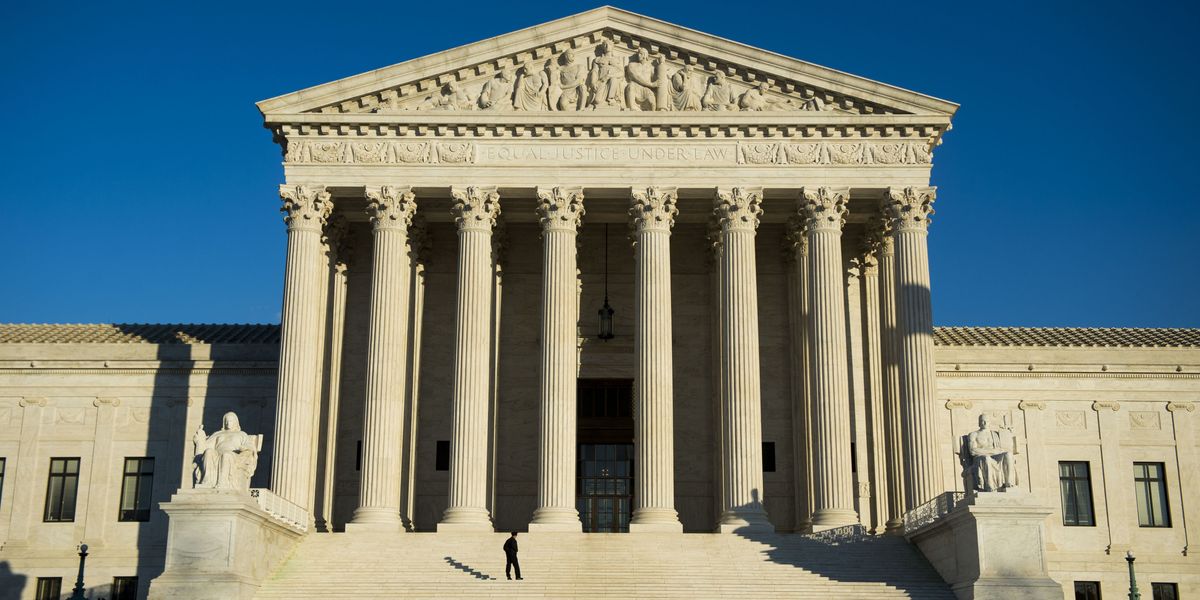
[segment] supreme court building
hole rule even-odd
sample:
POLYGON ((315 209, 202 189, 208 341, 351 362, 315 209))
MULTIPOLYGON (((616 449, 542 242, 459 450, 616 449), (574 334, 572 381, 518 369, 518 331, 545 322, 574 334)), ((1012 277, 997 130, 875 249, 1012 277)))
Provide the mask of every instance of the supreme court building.
POLYGON ((1200 330, 933 327, 927 239, 935 209, 970 201, 930 186, 931 167, 958 105, 620 10, 606 7, 258 103, 283 159, 282 212, 287 248, 281 325, 0 325, 0 589, 0 598, 57 598, 73 585, 80 541, 91 547, 86 584, 95 597, 452 597, 530 593, 569 598, 611 593, 689 597, 1001 598, 1008 579, 1037 590, 1025 598, 1120 598, 1130 585, 1125 553, 1133 550, 1143 598, 1200 598, 1200 480, 1200 330), (237 451, 258 458, 249 489, 192 490, 198 452, 230 410, 261 443, 237 451), (1006 491, 973 492, 977 455, 966 441, 983 416, 1013 461, 1006 491), (527 587, 509 587, 494 559, 505 533, 520 530, 527 587))

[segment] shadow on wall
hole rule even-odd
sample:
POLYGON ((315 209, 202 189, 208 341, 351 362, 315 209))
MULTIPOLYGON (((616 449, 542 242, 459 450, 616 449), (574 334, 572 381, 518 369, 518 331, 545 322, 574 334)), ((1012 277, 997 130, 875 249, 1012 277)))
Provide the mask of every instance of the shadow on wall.
MULTIPOLYGON (((901 536, 887 535, 876 536, 868 534, 862 525, 856 524, 809 535, 768 533, 745 531, 734 532, 740 537, 768 546, 764 553, 765 558, 774 563, 792 566, 837 582, 850 583, 876 583, 907 592, 916 597, 954 599, 950 589, 919 551, 901 536)), ((757 490, 752 490, 752 497, 757 498, 757 490)), ((745 504, 746 509, 755 508, 745 504)))
POLYGON ((0 600, 20 600, 25 586, 27 576, 14 573, 7 561, 0 561, 0 600))

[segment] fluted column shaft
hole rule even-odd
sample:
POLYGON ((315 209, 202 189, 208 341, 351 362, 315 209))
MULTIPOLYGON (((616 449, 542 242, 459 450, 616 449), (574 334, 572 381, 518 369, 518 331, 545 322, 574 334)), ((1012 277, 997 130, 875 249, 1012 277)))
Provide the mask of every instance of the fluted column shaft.
POLYGON ((408 321, 409 275, 407 234, 416 206, 413 192, 408 187, 384 186, 365 190, 369 201, 367 211, 372 223, 374 242, 372 272, 361 476, 359 504, 348 527, 395 532, 403 531, 400 514, 402 447, 404 417, 408 321))
POLYGON ((848 188, 802 189, 801 208, 807 219, 809 260, 809 292, 811 305, 812 413, 814 508, 812 519, 815 530, 857 523, 853 497, 853 479, 850 447, 851 439, 847 346, 845 312, 846 306, 841 245, 841 234, 848 203, 848 188))
POLYGON ((721 399, 723 503, 717 530, 721 532, 773 532, 763 505, 761 398, 755 236, 761 212, 762 189, 742 187, 717 190, 714 202, 714 216, 720 228, 720 262, 721 278, 720 301, 722 357, 721 399))
POLYGON ((494 187, 451 188, 454 199, 453 210, 458 228, 459 246, 456 309, 454 378, 453 382, 450 478, 448 505, 437 531, 454 530, 490 531, 492 527, 487 505, 487 453, 490 370, 490 310, 492 299, 492 230, 500 211, 499 198, 494 187))
POLYGON ((323 186, 283 185, 280 189, 288 237, 281 328, 280 359, 277 388, 277 404, 271 488, 274 493, 310 512, 310 485, 312 481, 312 441, 315 437, 314 417, 319 391, 319 380, 321 336, 321 290, 326 281, 326 268, 321 239, 322 230, 332 210, 331 196, 323 186))
POLYGON ((862 311, 862 335, 864 343, 866 403, 869 436, 868 455, 868 471, 870 486, 870 514, 869 525, 873 533, 883 533, 888 516, 887 451, 883 368, 882 361, 882 344, 878 256, 879 238, 875 230, 870 230, 870 225, 858 260, 859 264, 863 306, 862 311))
POLYGON ((580 222, 584 213, 582 188, 538 188, 538 211, 543 241, 541 322, 540 417, 538 467, 538 504, 529 527, 531 531, 581 531, 582 527, 575 504, 577 405, 577 327, 579 316, 576 269, 577 265, 576 242, 580 222))
POLYGON ((343 215, 333 215, 327 228, 327 236, 330 246, 329 250, 328 315, 326 322, 327 341, 324 361, 325 377, 322 381, 325 404, 318 412, 324 412, 324 420, 317 419, 321 430, 321 444, 314 444, 317 454, 317 470, 320 476, 317 486, 317 500, 314 504, 316 531, 332 531, 334 490, 336 481, 336 453, 338 438, 338 427, 345 306, 348 278, 348 269, 352 247, 351 236, 348 224, 343 215))
POLYGON ((901 533, 903 529, 903 514, 905 510, 905 475, 903 445, 902 414, 900 400, 900 378, 898 341, 896 333, 897 329, 894 243, 889 223, 880 237, 878 253, 879 262, 880 318, 882 360, 887 478, 887 509, 888 513, 886 526, 888 533, 901 533))
POLYGON ((788 282, 790 374, 793 426, 793 457, 795 490, 795 512, 793 528, 794 532, 806 532, 811 529, 812 495, 811 432, 810 418, 811 374, 808 337, 809 333, 808 281, 809 275, 807 237, 804 218, 794 214, 788 223, 784 241, 785 262, 788 268, 788 282))
POLYGON ((904 189, 890 188, 885 203, 886 212, 892 219, 895 247, 895 277, 897 316, 897 328, 904 437, 907 509, 918 506, 943 492, 942 465, 938 450, 935 366, 927 240, 927 231, 936 190, 930 187, 909 187, 904 189))
POLYGON ((644 190, 634 190, 631 195, 630 213, 635 257, 635 323, 634 346, 635 378, 634 387, 635 459, 636 468, 634 506, 630 527, 630 532, 683 531, 674 507, 673 396, 673 372, 670 237, 677 209, 676 189, 652 187, 644 190))

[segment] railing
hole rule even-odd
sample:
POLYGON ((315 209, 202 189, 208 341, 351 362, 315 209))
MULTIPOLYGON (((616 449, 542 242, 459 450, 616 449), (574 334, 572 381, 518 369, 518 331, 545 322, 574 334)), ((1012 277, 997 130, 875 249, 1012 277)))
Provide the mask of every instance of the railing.
POLYGON ((935 522, 946 515, 959 505, 965 498, 965 492, 950 491, 940 495, 904 514, 904 534, 910 534, 935 522))
POLYGON ((261 509, 279 521, 301 531, 308 531, 308 512, 294 503, 276 495, 271 490, 264 488, 251 488, 250 493, 261 509))

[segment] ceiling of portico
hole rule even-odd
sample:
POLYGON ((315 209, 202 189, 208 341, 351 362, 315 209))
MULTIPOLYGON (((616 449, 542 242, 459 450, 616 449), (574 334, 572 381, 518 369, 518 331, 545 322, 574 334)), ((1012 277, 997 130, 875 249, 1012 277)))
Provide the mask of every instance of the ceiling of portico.
POLYGON ((657 122, 679 127, 695 121, 677 113, 695 113, 695 117, 755 116, 781 122, 828 124, 858 117, 911 116, 901 121, 945 126, 958 107, 952 103, 610 7, 603 7, 537 26, 278 97, 257 103, 269 123, 388 123, 428 116, 433 122, 490 123, 533 120, 550 128, 560 126, 571 136, 571 124, 587 113, 593 122, 599 117, 649 126, 657 122))

